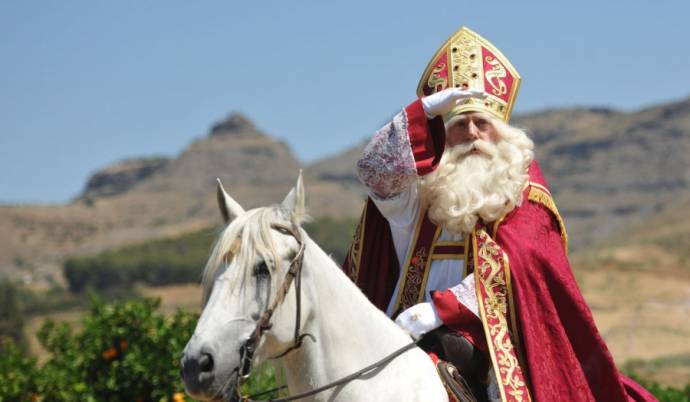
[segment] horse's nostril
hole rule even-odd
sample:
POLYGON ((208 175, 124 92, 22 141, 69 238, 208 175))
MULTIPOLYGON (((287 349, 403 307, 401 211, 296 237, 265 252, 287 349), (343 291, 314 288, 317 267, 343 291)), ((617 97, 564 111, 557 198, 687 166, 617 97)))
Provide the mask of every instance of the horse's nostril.
POLYGON ((213 359, 211 355, 207 353, 203 353, 199 359, 199 368, 201 372, 211 372, 213 369, 214 364, 213 359))

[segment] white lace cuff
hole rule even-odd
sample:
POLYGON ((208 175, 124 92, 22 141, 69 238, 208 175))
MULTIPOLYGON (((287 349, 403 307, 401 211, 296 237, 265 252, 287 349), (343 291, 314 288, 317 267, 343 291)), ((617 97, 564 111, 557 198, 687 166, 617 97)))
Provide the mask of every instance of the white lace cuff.
POLYGON ((376 132, 365 148, 361 157, 357 163, 358 175, 365 186, 376 196, 380 199, 386 199, 396 196, 416 181, 417 177, 417 172, 409 138, 407 115, 402 111, 395 116, 391 122, 376 132))

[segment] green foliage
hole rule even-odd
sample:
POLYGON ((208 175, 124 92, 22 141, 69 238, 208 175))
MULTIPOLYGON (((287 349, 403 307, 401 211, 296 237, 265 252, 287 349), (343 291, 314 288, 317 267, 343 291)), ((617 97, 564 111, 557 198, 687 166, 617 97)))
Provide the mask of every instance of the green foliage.
MULTIPOLYGON (((191 401, 184 394, 182 381, 179 376, 179 363, 183 348, 191 336, 198 319, 197 315, 180 311, 172 317, 166 318, 158 311, 160 301, 151 299, 126 301, 108 304, 94 297, 89 312, 83 319, 79 332, 75 333, 67 324, 47 321, 40 330, 38 336, 41 343, 51 356, 45 364, 39 367, 35 359, 25 357, 13 341, 9 338, 0 344, 0 402, 11 402, 134 401, 178 402, 182 400, 191 401)), ((252 394, 275 387, 275 377, 271 367, 266 366, 256 370, 251 379, 243 388, 243 393, 252 394)))
POLYGON ((339 265, 343 263, 357 225, 359 220, 353 219, 337 219, 324 217, 304 225, 304 229, 309 235, 323 250, 331 255, 335 262, 339 265))
POLYGON ((93 257, 69 258, 64 265, 64 275, 72 292, 81 292, 89 287, 99 291, 115 288, 127 288, 136 282, 142 282, 152 286, 158 286, 179 283, 198 282, 215 236, 212 230, 207 229, 174 238, 156 240, 103 253, 93 257))
POLYGON ((20 287, 17 288, 22 313, 26 316, 36 315, 59 311, 64 311, 77 308, 87 308, 89 304, 89 300, 86 294, 75 294, 60 286, 55 286, 47 290, 35 291, 20 287))
POLYGON ((279 383, 276 378, 276 374, 273 366, 269 364, 266 364, 259 367, 254 368, 248 381, 241 386, 241 394, 244 396, 256 396, 256 399, 263 400, 289 395, 286 389, 275 390, 278 386, 279 383), (266 391, 276 390, 271 392, 266 391))
POLYGON ((687 372, 687 368, 690 367, 690 355, 686 354, 659 357, 648 360, 634 359, 627 362, 621 366, 621 370, 647 389, 661 401, 674 402, 690 402, 690 382, 682 389, 678 389, 665 386, 649 380, 645 380, 645 378, 655 377, 659 378, 661 373, 687 372))
POLYGON ((8 401, 17 402, 31 401, 37 386, 36 381, 37 377, 37 369, 35 360, 23 356, 20 350, 11 338, 7 338, 0 342, 0 402, 4 402, 8 401))
POLYGON ((654 395, 660 402, 690 402, 690 383, 686 385, 683 389, 677 389, 672 387, 668 387, 651 381, 645 380, 634 374, 630 374, 630 377, 641 385, 654 395))
MULTIPOLYGON (((71 292, 81 292, 89 288, 99 291, 117 288, 130 288, 135 282, 142 282, 152 286, 158 286, 179 283, 198 282, 207 259, 215 236, 215 230, 205 229, 200 231, 174 238, 156 240, 107 252, 91 257, 70 258, 65 262, 63 271, 71 292)), ((316 243, 320 245, 339 264, 343 262, 358 220, 345 219, 321 218, 305 225, 305 229, 316 243)))
POLYGON ((14 348, 0 356, 0 376, 8 386, 1 388, 0 401, 11 400, 31 400, 32 396, 38 395, 40 401, 172 401, 174 394, 184 392, 179 373, 179 361, 182 349, 191 335, 197 319, 196 315, 180 312, 168 319, 156 311, 159 305, 158 300, 143 300, 106 304, 98 300, 94 300, 90 311, 83 320, 81 332, 74 334, 67 324, 49 321, 44 324, 38 335, 43 346, 52 354, 43 367, 37 367, 34 361, 22 358, 14 348))
POLYGON ((21 309, 19 300, 20 300, 17 288, 8 281, 0 282, 0 353, 4 348, 2 341, 7 338, 11 339, 21 348, 25 348, 25 342, 23 334, 24 322, 24 315, 21 309))

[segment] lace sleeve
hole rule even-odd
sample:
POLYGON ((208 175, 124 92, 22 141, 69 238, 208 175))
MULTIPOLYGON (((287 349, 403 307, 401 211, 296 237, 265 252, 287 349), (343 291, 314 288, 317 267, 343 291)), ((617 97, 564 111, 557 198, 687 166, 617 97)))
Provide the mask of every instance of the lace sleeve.
POLYGON ((391 122, 376 132, 365 148, 361 157, 357 163, 357 168, 360 179, 370 190, 373 194, 382 199, 392 198, 403 191, 416 181, 417 175, 414 158, 408 134, 408 124, 406 115, 404 111, 397 114, 391 122))

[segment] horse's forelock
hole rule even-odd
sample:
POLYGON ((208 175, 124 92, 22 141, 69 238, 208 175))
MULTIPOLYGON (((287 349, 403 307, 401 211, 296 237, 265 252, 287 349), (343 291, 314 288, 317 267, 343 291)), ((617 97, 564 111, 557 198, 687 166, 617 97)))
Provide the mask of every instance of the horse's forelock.
MULTIPOLYGON (((234 259, 235 265, 246 268, 256 260, 257 256, 264 261, 273 261, 277 260, 277 254, 271 233, 271 224, 290 222, 292 218, 289 211, 279 206, 259 208, 248 211, 231 222, 220 234, 213 247, 202 277, 202 306, 205 306, 210 296, 216 278, 222 274, 221 270, 229 264, 230 260, 234 259)), ((245 269, 244 275, 249 270, 245 269)), ((270 268, 274 264, 268 264, 270 268)), ((234 284, 242 281, 237 280, 234 284)))

